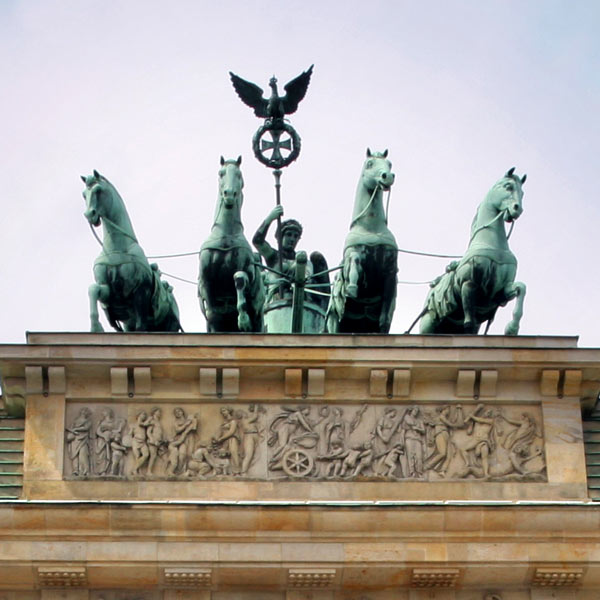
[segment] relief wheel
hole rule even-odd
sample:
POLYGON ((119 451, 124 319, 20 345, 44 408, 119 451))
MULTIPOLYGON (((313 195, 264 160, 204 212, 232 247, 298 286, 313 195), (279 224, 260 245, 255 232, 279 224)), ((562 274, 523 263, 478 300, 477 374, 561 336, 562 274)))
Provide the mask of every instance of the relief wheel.
POLYGON ((312 471, 314 464, 314 462, 311 456, 303 450, 299 449, 290 449, 285 452, 282 458, 282 468, 287 475, 291 477, 298 478, 308 476, 312 471))

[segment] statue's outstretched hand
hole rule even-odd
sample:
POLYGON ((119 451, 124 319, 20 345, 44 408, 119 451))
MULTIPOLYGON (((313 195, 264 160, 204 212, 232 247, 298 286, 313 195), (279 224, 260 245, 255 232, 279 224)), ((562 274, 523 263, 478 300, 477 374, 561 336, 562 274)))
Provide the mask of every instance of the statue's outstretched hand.
POLYGON ((266 220, 270 223, 280 217, 284 214, 283 206, 279 205, 276 205, 271 211, 268 216, 266 220))

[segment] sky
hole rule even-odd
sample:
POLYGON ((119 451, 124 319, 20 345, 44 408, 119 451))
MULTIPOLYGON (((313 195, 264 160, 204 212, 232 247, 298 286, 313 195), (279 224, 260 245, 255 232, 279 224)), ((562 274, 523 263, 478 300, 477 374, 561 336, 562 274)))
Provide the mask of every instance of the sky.
MULTIPOLYGON (((390 197, 389 226, 400 248, 442 254, 462 254, 467 246, 472 217, 490 187, 512 166, 527 176, 522 215, 516 223, 509 243, 519 262, 517 278, 528 286, 520 333, 530 335, 579 335, 581 347, 600 347, 597 241, 600 218, 597 177, 600 143, 600 4, 594 0, 477 0, 267 1, 45 0, 0 0, 0 343, 24 343, 26 331, 89 331, 88 286, 93 282, 92 265, 100 249, 85 219, 81 177, 97 169, 115 185, 125 202, 141 246, 149 256, 197 251, 210 232, 216 200, 219 159, 241 156, 245 184, 242 216, 248 240, 275 203, 273 175, 252 156, 251 139, 261 122, 236 96, 227 75, 230 70, 266 89, 273 73, 282 85, 314 63, 309 91, 290 121, 303 139, 301 155, 282 175, 282 201, 286 216, 302 221, 305 233, 297 249, 321 250, 331 267, 339 264, 351 217, 355 191, 367 147, 377 152, 388 148, 396 178, 390 197)), ((423 307, 428 285, 399 284, 392 333, 403 333, 423 307)), ((399 254, 399 281, 429 281, 443 272, 448 260, 399 254)), ((206 331, 194 285, 172 279, 185 332, 206 331)), ((157 260, 163 272, 196 281, 199 261, 193 256, 157 260)), ((499 311, 490 333, 501 334, 513 311, 511 304, 499 311)))

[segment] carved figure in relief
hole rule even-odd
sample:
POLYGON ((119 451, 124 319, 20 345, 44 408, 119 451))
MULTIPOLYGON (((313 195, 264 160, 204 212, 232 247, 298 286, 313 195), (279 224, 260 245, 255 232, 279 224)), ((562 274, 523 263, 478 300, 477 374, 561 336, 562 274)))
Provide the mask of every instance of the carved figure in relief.
POLYGON ((314 431, 314 426, 309 420, 310 410, 310 406, 296 408, 282 407, 283 412, 278 414, 273 420, 270 427, 271 434, 268 441, 268 445, 275 446, 269 464, 269 468, 273 469, 282 468, 281 459, 284 453, 293 446, 297 445, 303 448, 314 448, 317 444, 319 438, 318 434, 314 431))
POLYGON ((231 470, 234 475, 239 475, 241 471, 241 458, 240 454, 241 440, 241 434, 238 421, 235 418, 233 409, 230 407, 222 407, 220 413, 224 420, 220 428, 220 432, 218 437, 213 439, 213 446, 220 447, 228 454, 231 466, 231 470))
POLYGON ((154 407, 151 411, 146 430, 146 434, 149 454, 147 470, 147 475, 153 475, 154 466, 159 455, 164 453, 164 448, 165 442, 163 430, 161 423, 162 412, 159 407, 154 407))
MULTIPOLYGON (((384 414, 380 417, 376 424, 375 429, 371 434, 374 457, 376 461, 374 468, 374 474, 381 475, 384 471, 388 470, 384 464, 388 454, 395 444, 393 439, 404 417, 404 412, 400 418, 397 418, 398 412, 395 408, 388 407, 384 410, 384 414)), ((403 444, 402 440, 395 442, 403 444)), ((403 432, 401 430, 401 437, 403 432)))
POLYGON ((95 445, 97 473, 101 475, 108 473, 110 468, 111 460, 111 441, 114 435, 115 424, 114 411, 110 408, 104 408, 101 413, 101 419, 97 426, 95 432, 96 434, 95 445))
POLYGON ((325 428, 327 427, 329 419, 331 415, 331 409, 327 404, 319 408, 318 413, 319 416, 317 421, 312 426, 313 429, 318 436, 317 449, 317 453, 320 455, 326 455, 328 451, 327 437, 325 433, 325 428))
POLYGON ((244 411, 239 411, 239 420, 242 439, 241 452, 241 474, 246 474, 254 463, 256 457, 260 439, 262 439, 262 429, 259 421, 261 414, 266 412, 263 407, 251 404, 248 409, 248 414, 244 411))
POLYGON ((90 453, 91 442, 92 414, 90 409, 86 407, 82 407, 77 417, 70 427, 66 429, 67 433, 66 440, 67 438, 68 455, 72 463, 73 475, 80 477, 86 477, 92 474, 91 465, 91 451, 90 453))
POLYGON ((495 451, 497 444, 497 440, 495 426, 495 417, 494 410, 487 410, 482 418, 473 413, 466 418, 466 422, 470 422, 474 424, 471 430, 472 439, 464 447, 459 447, 459 451, 465 463, 468 472, 472 472, 478 475, 478 466, 475 462, 474 457, 479 458, 481 462, 483 477, 487 478, 490 476, 489 461, 490 454, 495 451))
POLYGON ((396 443, 385 456, 382 462, 382 467, 381 474, 385 477, 403 478, 407 476, 408 469, 407 464, 407 458, 404 445, 400 443, 396 443))
POLYGON ((425 424, 419 408, 415 406, 407 411, 402 422, 402 426, 405 432, 404 437, 404 444, 407 462, 407 469, 406 476, 413 478, 422 478, 424 473, 424 463, 423 459, 425 434, 425 424))
POLYGON ((324 405, 282 406, 279 412, 254 404, 242 408, 220 407, 221 424, 208 420, 215 429, 214 437, 200 443, 196 442, 200 429, 200 414, 188 415, 182 407, 175 407, 171 424, 162 425, 163 416, 161 407, 138 411, 132 424, 115 415, 116 410, 105 406, 79 408, 66 431, 65 453, 68 476, 105 478, 116 477, 163 477, 208 478, 254 476, 252 466, 260 462, 273 477, 278 471, 291 478, 330 479, 376 478, 386 480, 418 479, 439 480, 474 478, 501 481, 545 481, 544 442, 539 422, 531 411, 519 413, 515 408, 490 407, 482 403, 465 412, 460 404, 392 406, 378 407, 366 404, 358 408, 324 405), (263 417, 269 416, 269 436, 265 441, 263 417), (126 461, 130 449, 133 457, 126 461))
POLYGON ((538 435, 537 431, 537 427, 535 422, 529 413, 523 412, 519 420, 513 420, 507 417, 501 412, 500 415, 502 419, 518 428, 518 429, 512 431, 507 435, 502 444, 504 448, 511 449, 518 444, 526 444, 531 442, 538 435))
POLYGON ((140 469, 146 462, 150 456, 150 452, 147 441, 147 427, 151 425, 152 421, 148 417, 147 412, 142 410, 137 414, 135 423, 130 428, 130 434, 132 441, 132 450, 134 461, 132 475, 136 476, 140 475, 140 469))
POLYGON ((186 469, 188 457, 192 453, 194 442, 193 443, 192 433, 197 431, 198 427, 198 416, 187 417, 185 411, 180 407, 176 407, 173 412, 175 419, 174 434, 168 444, 167 475, 173 475, 184 472, 186 469))
POLYGON ((185 473, 186 477, 193 477, 197 476, 204 477, 210 474, 216 474, 219 472, 219 468, 214 456, 210 449, 205 444, 200 444, 194 451, 188 461, 187 465, 187 469, 185 473))
POLYGON ((328 449, 332 448, 334 444, 336 445, 340 444, 344 447, 346 439, 346 424, 343 418, 343 409, 339 407, 332 407, 332 417, 325 427, 325 436, 328 449))
POLYGON ((325 468, 321 470, 320 474, 324 475, 328 479, 334 478, 340 476, 344 460, 348 455, 350 451, 345 448, 343 443, 336 440, 333 443, 330 453, 322 455, 317 455, 317 460, 325 462, 325 468))
POLYGON ((450 435, 452 428, 456 427, 457 423, 451 421, 451 405, 446 405, 438 407, 430 417, 429 425, 433 435, 432 445, 434 446, 434 450, 426 459, 424 467, 426 471, 432 469, 436 470, 442 477, 445 477, 450 463, 455 453, 455 447, 451 440, 450 435))
POLYGON ((366 441, 361 444, 350 449, 342 464, 340 476, 344 478, 348 472, 353 477, 358 477, 363 471, 367 471, 372 467, 374 455, 373 445, 371 441, 366 441))
POLYGON ((110 443, 111 450, 111 454, 110 475, 121 477, 124 475, 124 458, 128 450, 128 448, 123 444, 121 431, 117 430, 114 434, 113 438, 110 443))

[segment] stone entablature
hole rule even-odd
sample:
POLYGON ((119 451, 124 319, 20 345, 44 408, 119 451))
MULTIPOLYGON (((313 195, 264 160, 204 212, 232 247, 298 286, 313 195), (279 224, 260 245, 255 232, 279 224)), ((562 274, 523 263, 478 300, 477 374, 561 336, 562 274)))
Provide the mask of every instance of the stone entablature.
POLYGON ((581 426, 581 405, 589 405, 600 387, 600 350, 577 349, 575 338, 444 336, 331 336, 116 334, 29 334, 26 346, 0 346, 0 366, 6 389, 21 390, 28 408, 25 441, 24 496, 28 498, 246 499, 419 500, 556 500, 588 498, 581 426))

